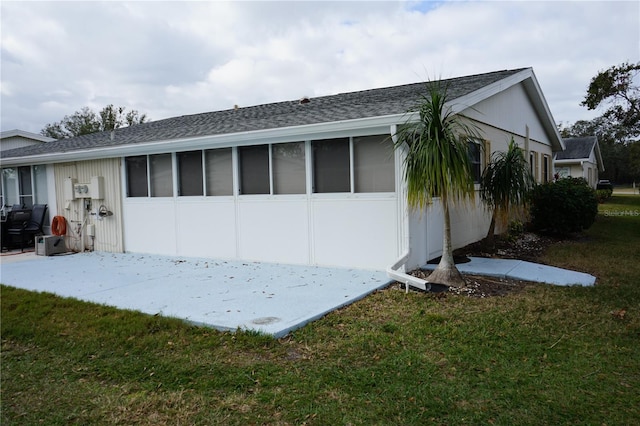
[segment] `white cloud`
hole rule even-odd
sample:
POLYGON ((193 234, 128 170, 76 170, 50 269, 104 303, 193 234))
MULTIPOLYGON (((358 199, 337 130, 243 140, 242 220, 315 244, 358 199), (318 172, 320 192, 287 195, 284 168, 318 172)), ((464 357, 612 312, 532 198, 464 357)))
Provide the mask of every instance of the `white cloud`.
POLYGON ((533 66, 556 121, 570 122, 595 115, 579 105, 590 80, 598 71, 627 60, 639 61, 640 5, 636 2, 405 2, 397 1, 309 2, 2 2, 0 6, 2 86, 1 130, 19 128, 35 132, 86 105, 98 109, 110 102, 146 113, 153 119, 243 106, 378 87, 513 68, 533 66))

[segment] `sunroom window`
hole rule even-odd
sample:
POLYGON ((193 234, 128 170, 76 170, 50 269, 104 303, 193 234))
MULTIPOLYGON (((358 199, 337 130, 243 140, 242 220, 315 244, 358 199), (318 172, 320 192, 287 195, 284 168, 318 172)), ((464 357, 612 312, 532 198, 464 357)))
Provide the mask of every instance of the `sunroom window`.
POLYGON ((181 152, 176 154, 178 165, 179 187, 179 196, 199 196, 203 195, 203 174, 202 151, 190 151, 188 152, 181 152))
POLYGON ((272 154, 274 194, 304 194, 306 190, 305 153, 305 147, 303 142, 295 142, 293 143, 272 144, 272 154))
POLYGON ((150 174, 151 197, 173 197, 173 182, 172 159, 172 154, 158 154, 149 156, 150 174))
POLYGON ((313 152, 313 184, 315 193, 328 193, 351 192, 350 163, 350 149, 349 138, 318 140, 312 142, 313 152))
POLYGON ((214 149, 205 151, 206 185, 206 192, 208 196, 226 196, 233 195, 233 177, 232 154, 231 148, 223 148, 221 149, 214 149))
POLYGON ((147 155, 139 156, 127 157, 125 160, 125 164, 127 176, 127 197, 148 197, 147 155))
POLYGON ((238 150, 239 155, 240 175, 241 183, 240 188, 241 194, 270 194, 269 159, 269 145, 242 146, 238 150))
POLYGON ((388 135, 379 135, 375 136, 357 137, 353 138, 354 154, 354 170, 355 192, 361 193, 382 192, 393 192, 395 188, 394 165, 394 152, 392 143, 388 135))

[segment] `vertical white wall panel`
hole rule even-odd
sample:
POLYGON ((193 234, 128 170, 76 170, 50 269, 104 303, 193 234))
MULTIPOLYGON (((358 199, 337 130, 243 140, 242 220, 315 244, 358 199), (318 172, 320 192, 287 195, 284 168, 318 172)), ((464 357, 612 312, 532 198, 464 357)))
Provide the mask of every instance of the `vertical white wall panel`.
POLYGON ((312 201, 314 264, 326 266, 336 266, 375 269, 384 269, 395 261, 398 256, 397 198, 393 197, 386 199, 347 198, 343 199, 316 199, 312 201))
POLYGON ((307 197, 296 200, 283 199, 267 200, 253 200, 245 198, 238 201, 238 213, 239 225, 238 229, 239 249, 239 255, 241 259, 264 261, 280 263, 305 264, 310 263, 309 248, 309 231, 307 197))
POLYGON ((177 254, 192 257, 203 257, 223 259, 232 259, 236 257, 236 214, 233 200, 225 196, 223 199, 203 200, 178 200, 177 204, 176 225, 177 254))
POLYGON ((124 205, 125 215, 124 238, 126 252, 132 252, 167 255, 177 255, 176 242, 177 235, 175 202, 173 198, 166 198, 150 199, 142 198, 140 199, 128 199, 124 205))

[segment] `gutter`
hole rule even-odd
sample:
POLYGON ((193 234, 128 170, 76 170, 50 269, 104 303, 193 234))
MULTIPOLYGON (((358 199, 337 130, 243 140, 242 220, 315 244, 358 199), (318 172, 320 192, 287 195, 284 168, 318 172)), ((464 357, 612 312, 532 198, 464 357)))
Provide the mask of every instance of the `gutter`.
POLYGON ((280 143, 297 141, 315 138, 322 138, 333 137, 334 132, 337 135, 359 136, 368 134, 372 131, 384 131, 402 119, 408 120, 415 118, 416 114, 401 113, 384 116, 371 117, 286 127, 201 136, 187 138, 167 139, 127 144, 85 148, 81 149, 2 158, 2 163, 4 167, 37 164, 44 164, 112 158, 118 158, 135 155, 143 155, 179 151, 195 150, 255 144, 258 140, 260 144, 269 143, 280 143))

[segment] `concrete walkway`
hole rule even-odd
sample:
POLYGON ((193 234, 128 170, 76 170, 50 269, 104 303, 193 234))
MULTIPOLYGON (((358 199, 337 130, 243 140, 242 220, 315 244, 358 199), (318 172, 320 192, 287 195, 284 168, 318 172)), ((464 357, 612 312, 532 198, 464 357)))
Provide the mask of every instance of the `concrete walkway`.
MULTIPOLYGON (((470 257, 471 262, 455 264, 459 271, 464 274, 470 274, 529 281, 551 284, 563 286, 570 286, 574 285, 583 286, 594 286, 596 279, 593 275, 540 264, 519 260, 470 257)), ((421 269, 430 270, 435 269, 438 265, 428 264, 421 269)))
MULTIPOLYGON (((7 285, 116 307, 183 319, 193 324, 207 326, 222 330, 254 330, 280 337, 343 306, 354 302, 377 290, 385 287, 391 282, 385 272, 363 270, 187 258, 132 254, 93 253, 71 254, 50 257, 38 256, 31 253, 3 255, 0 259, 0 282, 7 285)), ((471 258, 470 262, 456 265, 463 273, 541 282, 559 285, 595 285, 595 276, 517 260, 471 258)), ((433 269, 437 265, 426 265, 424 269, 433 269)))
POLYGON ((48 292, 61 296, 147 313, 180 318, 197 325, 209 326, 223 331, 241 329, 254 330, 280 337, 332 311, 362 298, 374 291, 391 283, 385 272, 361 270, 229 261, 130 254, 99 253, 95 252, 47 257, 27 253, 14 256, 1 256, 0 283, 33 291, 48 292))

